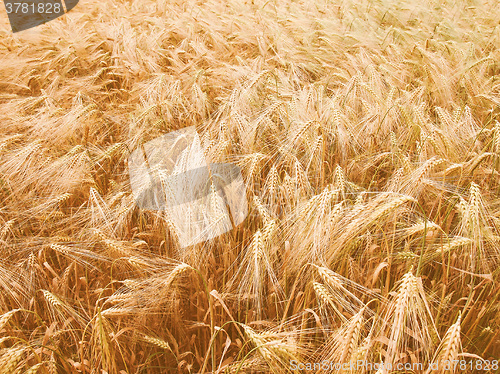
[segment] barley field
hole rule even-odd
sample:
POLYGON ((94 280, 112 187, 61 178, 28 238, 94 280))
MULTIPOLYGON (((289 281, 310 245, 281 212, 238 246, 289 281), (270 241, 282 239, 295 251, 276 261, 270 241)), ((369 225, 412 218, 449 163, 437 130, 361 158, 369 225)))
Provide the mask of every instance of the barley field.
POLYGON ((500 4, 495 0, 381 0, 185 1, 177 0, 109 1, 81 0, 77 7, 63 17, 36 28, 13 34, 3 7, 0 16, 0 373, 89 373, 96 374, 155 373, 500 373, 500 4), (164 212, 138 208, 130 186, 127 161, 131 152, 146 141, 192 125, 197 129, 209 162, 228 162, 242 168, 249 214, 236 228, 213 239, 182 249, 177 232, 164 212))

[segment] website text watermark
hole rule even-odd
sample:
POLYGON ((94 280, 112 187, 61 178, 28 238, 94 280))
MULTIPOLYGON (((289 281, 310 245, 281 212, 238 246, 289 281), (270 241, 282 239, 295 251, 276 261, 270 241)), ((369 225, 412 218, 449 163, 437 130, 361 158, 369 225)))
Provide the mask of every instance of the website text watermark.
POLYGON ((466 371, 473 370, 483 371, 498 370, 499 366, 499 360, 461 360, 443 360, 426 364, 420 363, 405 363, 399 362, 394 364, 388 363, 377 363, 364 360, 360 360, 342 363, 326 360, 318 362, 301 362, 294 360, 290 360, 290 369, 293 371, 311 371, 309 370, 330 372, 335 371, 341 372, 359 370, 374 370, 376 371, 385 369, 389 371, 393 370, 404 371, 402 370, 417 372, 425 369, 438 370, 466 371))

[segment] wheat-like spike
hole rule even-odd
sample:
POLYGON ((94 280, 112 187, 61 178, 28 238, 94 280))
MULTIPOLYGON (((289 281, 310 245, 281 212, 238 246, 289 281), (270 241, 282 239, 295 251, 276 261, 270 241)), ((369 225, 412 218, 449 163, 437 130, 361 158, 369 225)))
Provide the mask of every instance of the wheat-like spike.
POLYGON ((263 241, 270 243, 271 243, 272 239, 273 236, 276 230, 277 226, 276 220, 269 220, 264 226, 262 230, 263 241))
POLYGON ((286 360, 287 359, 294 358, 297 350, 295 344, 281 340, 272 340, 265 343, 265 348, 272 352, 275 357, 279 357, 286 360))
POLYGON ((128 196, 128 193, 125 191, 121 191, 117 193, 109 200, 108 204, 110 208, 115 206, 120 200, 126 196, 128 196))
POLYGON ((31 269, 33 269, 35 266, 37 262, 37 258, 35 254, 32 252, 31 252, 28 257, 28 267, 31 269))
POLYGON ((245 373, 256 372, 260 371, 256 371, 256 367, 263 370, 268 369, 268 366, 263 367, 261 358, 253 358, 251 359, 247 359, 243 361, 239 361, 233 362, 227 366, 223 373, 226 374, 245 373))
POLYGON ((473 209, 475 213, 478 213, 480 208, 481 199, 481 195, 479 187, 476 183, 472 182, 470 188, 470 195, 469 206, 473 209))
POLYGON ((58 205, 62 203, 72 197, 72 194, 70 193, 63 193, 62 195, 58 196, 51 200, 46 204, 50 205, 58 205))
POLYGON ((14 373, 14 372, 26 351, 26 347, 13 347, 6 350, 6 352, 1 355, 0 360, 0 374, 10 374, 14 373))
POLYGON ((341 113, 339 109, 335 109, 332 111, 333 125, 334 125, 333 128, 337 129, 341 127, 342 126, 341 117, 341 113))
POLYGON ((165 340, 147 335, 144 335, 142 336, 145 341, 149 343, 157 346, 163 349, 165 349, 171 352, 172 352, 172 350, 169 344, 165 340))
POLYGON ((114 240, 109 239, 105 239, 103 242, 107 248, 111 250, 112 254, 124 257, 128 257, 130 255, 130 251, 119 242, 114 240))
POLYGON ((57 235, 52 237, 53 240, 59 242, 72 242, 75 240, 72 237, 68 236, 61 235, 57 235))
POLYGON ((496 153, 485 152, 474 158, 474 159, 467 163, 469 169, 472 170, 476 169, 478 166, 480 164, 489 157, 497 156, 494 154, 496 153))
POLYGON ((305 103, 306 109, 313 109, 315 100, 314 99, 315 94, 316 92, 313 86, 310 86, 308 91, 307 92, 306 101, 305 103))
MULTIPOLYGON (((496 353, 496 298, 490 295, 496 286, 500 256, 500 207, 499 192, 500 130, 496 51, 499 11, 495 1, 474 1, 474 7, 459 7, 452 1, 405 2, 400 0, 388 13, 384 1, 370 2, 368 11, 353 1, 273 1, 193 2, 148 0, 117 8, 100 2, 89 2, 91 13, 99 14, 99 28, 86 33, 71 23, 56 22, 40 35, 27 36, 32 46, 25 61, 22 38, 0 37, 6 53, 0 65, 0 238, 0 374, 71 372, 116 373, 146 367, 150 363, 192 372, 291 373, 290 358, 301 353, 310 363, 324 357, 334 363, 363 359, 366 363, 421 363, 425 366, 436 359, 493 357, 496 353), (186 183, 190 176, 204 176, 199 167, 227 161, 227 185, 215 195, 210 176, 204 185, 186 183), (5 370, 9 349, 26 347, 16 367, 5 370), (462 314, 463 331, 449 312, 466 301, 467 316, 462 314), (442 341, 433 327, 433 315, 450 328, 442 341), (471 354, 462 354, 451 341, 453 336, 467 340, 471 354), (73 52, 66 39, 78 35, 81 41, 73 52), (165 324, 175 326, 167 335, 153 332, 165 324), (244 181, 231 171, 230 164, 241 166, 244 181), (420 31, 432 30, 437 19, 436 41, 420 31), (404 275, 413 263, 423 275, 404 275), (161 197, 175 197, 182 197, 174 207, 161 197), (223 322, 246 321, 247 330, 223 322), (139 202, 166 205, 148 210, 139 202), (246 342, 237 341, 235 327, 240 328, 246 342), (106 22, 115 13, 125 22, 106 22), (422 291, 424 278, 432 303, 422 291), (70 66, 76 55, 84 63, 70 66), (211 295, 204 295, 203 278, 211 295), (64 48, 46 49, 55 42, 64 48), (474 35, 466 44, 462 35, 474 35)), ((376 370, 355 368, 348 373, 373 374, 376 370)))
POLYGON ((326 284, 332 288, 330 289, 341 289, 343 286, 341 281, 337 274, 331 270, 325 267, 320 266, 316 266, 318 273, 326 284))
POLYGON ((182 274, 183 273, 189 270, 194 270, 191 266, 185 263, 180 263, 171 271, 165 280, 165 285, 168 287, 172 285, 176 278, 182 274))
POLYGON ((257 268, 263 259, 264 260, 265 256, 264 249, 264 243, 261 231, 257 230, 253 237, 251 248, 253 255, 254 261, 257 268))
POLYGON ((102 309, 101 315, 104 317, 126 316, 130 315, 133 312, 130 308, 113 307, 103 310, 102 309))
POLYGON ((207 106, 207 100, 206 102, 207 95, 202 89, 198 83, 194 83, 192 86, 192 91, 194 95, 193 96, 195 97, 194 102, 194 106, 196 111, 203 113, 203 116, 206 112, 207 106))
POLYGON ((230 108, 231 112, 236 111, 238 107, 237 100, 239 96, 240 92, 240 89, 238 88, 234 88, 231 93, 230 97, 229 98, 229 110, 230 108))
POLYGON ((406 252, 402 251, 404 252, 399 252, 396 254, 396 258, 402 260, 411 260, 419 257, 418 255, 412 252, 406 252))
MULTIPOLYGON (((170 232, 175 238, 180 238, 179 229, 172 218, 168 210, 165 210, 163 216, 168 228, 170 232)), ((171 185, 165 180, 165 176, 163 174, 159 174, 159 177, 163 192, 165 201, 169 201, 169 196, 175 196, 172 189, 171 185)))
POLYGON ((260 335, 248 325, 242 324, 244 331, 251 341, 256 345, 262 345, 264 342, 260 335))
POLYGON ((226 140, 218 144, 218 146, 215 152, 213 153, 212 154, 212 160, 216 161, 221 159, 225 151, 227 154, 227 149, 229 148, 231 144, 230 140, 226 140))
POLYGON ((387 352, 387 359, 391 361, 396 353, 396 350, 401 341, 404 327, 406 323, 407 310, 410 302, 416 294, 417 285, 416 284, 416 279, 412 273, 413 272, 406 272, 403 277, 395 301, 394 319, 391 324, 396 328, 392 329, 387 352))
POLYGON ((466 201, 460 196, 459 197, 459 201, 456 205, 456 207, 461 216, 465 218, 470 208, 469 207, 469 203, 466 201))
POLYGON ((426 223, 424 222, 419 222, 405 229, 407 235, 413 235, 417 233, 419 233, 423 231, 427 228, 428 231, 440 230, 440 226, 435 223, 431 221, 427 221, 426 223))
POLYGON ((408 202, 416 202, 416 200, 410 196, 403 195, 395 199, 391 200, 384 204, 378 207, 370 216, 368 220, 370 223, 375 221, 389 212, 390 212, 402 205, 408 202))
POLYGON ((94 228, 91 231, 94 236, 101 241, 104 241, 108 239, 108 238, 100 229, 94 228))
POLYGON ((319 197, 319 203, 317 211, 317 218, 318 220, 322 219, 326 215, 331 203, 333 195, 331 189, 330 191, 330 186, 327 186, 322 192, 319 197))
POLYGON ((343 210, 343 203, 341 202, 336 204, 335 204, 333 208, 330 213, 329 218, 328 217, 330 227, 333 227, 340 217, 343 210))
POLYGON ((322 284, 317 282, 313 282, 313 288, 318 298, 323 304, 327 304, 335 308, 335 305, 333 297, 326 288, 322 284))
POLYGON ((94 343, 99 345, 101 349, 102 359, 108 361, 110 352, 109 341, 109 321, 104 317, 99 309, 98 309, 95 316, 94 321, 93 328, 94 332, 93 337, 94 343))
POLYGON ((364 201, 366 194, 364 191, 362 192, 356 196, 356 197, 353 208, 354 213, 356 213, 361 209, 362 209, 364 205, 364 201))
POLYGON ((26 371, 25 370, 24 374, 33 374, 38 373, 39 369, 46 363, 43 362, 41 362, 32 366, 26 371))
POLYGON ((152 265, 140 257, 134 256, 130 256, 127 260, 129 263, 137 267, 138 268, 148 268, 152 265))
POLYGON ((461 326, 460 328, 461 320, 461 314, 459 314, 457 320, 447 331, 444 338, 443 338, 441 350, 439 357, 440 361, 443 362, 455 360, 458 358, 458 355, 461 348, 461 340, 460 336, 461 326))
POLYGON ((83 118, 87 118, 92 114, 98 111, 98 108, 96 104, 92 103, 91 104, 84 106, 81 109, 77 116, 77 119, 83 118))
POLYGON ((390 133, 390 138, 391 146, 393 150, 393 152, 399 153, 400 151, 397 140, 396 135, 392 130, 390 133))
POLYGON ((50 244, 50 248, 56 251, 67 255, 72 253, 73 252, 71 248, 67 246, 58 244, 50 244))
POLYGON ((282 186, 285 192, 285 194, 286 198, 290 201, 292 201, 295 195, 294 192, 294 187, 292 178, 285 171, 285 177, 284 177, 282 186))
POLYGON ((137 280, 131 279, 126 279, 121 282, 126 286, 126 287, 132 290, 136 290, 140 289, 140 285, 142 285, 137 280))
POLYGON ((340 356, 339 362, 343 363, 351 361, 352 357, 357 349, 362 326, 364 322, 364 307, 350 319, 344 334, 343 339, 343 343, 340 356))
POLYGON ((59 290, 63 292, 67 288, 69 284, 69 280, 70 274, 73 268, 73 264, 75 263, 70 263, 65 270, 62 277, 61 278, 59 284, 59 290))
POLYGON ((226 121, 222 120, 219 125, 220 129, 219 135, 221 139, 229 139, 230 135, 230 130, 228 126, 226 121))
POLYGON ((309 164, 311 164, 316 157, 316 160, 321 160, 321 151, 323 143, 323 135, 318 135, 315 140, 311 148, 310 149, 310 159, 309 164))
POLYGON ((321 194, 317 194, 319 195, 315 195, 309 199, 304 207, 300 210, 298 220, 302 221, 308 217, 310 218, 315 212, 316 210, 321 197, 321 194))
POLYGON ((253 181, 257 174, 257 168, 260 162, 264 157, 261 153, 254 153, 249 156, 250 160, 248 171, 249 181, 253 181))
POLYGON ((454 237, 450 242, 444 245, 438 249, 436 251, 437 254, 443 253, 447 253, 453 249, 459 247, 470 244, 473 242, 471 239, 464 237, 454 237))
POLYGON ((107 298, 106 301, 108 303, 114 304, 123 303, 131 300, 133 296, 132 295, 134 294, 128 293, 115 293, 107 298))
POLYGON ((339 165, 337 165, 335 171, 335 186, 340 190, 342 194, 344 194, 346 187, 346 180, 345 175, 342 169, 339 165))
POLYGON ((314 123, 314 121, 309 121, 307 122, 302 124, 298 129, 293 137, 291 141, 291 145, 295 145, 296 143, 299 139, 303 138, 303 136, 310 128, 314 123))
POLYGON ((397 90, 395 87, 392 87, 386 99, 386 103, 385 104, 386 110, 389 110, 392 106, 394 103, 394 98, 396 94, 397 90))
POLYGON ((436 107, 435 109, 437 114, 438 114, 439 119, 444 123, 447 128, 453 128, 453 120, 451 116, 447 111, 440 107, 436 107))
POLYGON ((398 318, 403 315, 404 310, 407 306, 407 303, 410 298, 415 295, 415 291, 417 288, 417 281, 415 276, 414 276, 411 271, 404 274, 402 280, 397 296, 396 306, 397 306, 395 314, 398 318))
MULTIPOLYGON (((375 92, 370 86, 365 83, 362 83, 359 85, 360 91, 364 91, 370 94, 373 98, 373 99, 378 100, 378 96, 375 92)), ((365 100, 365 101, 368 105, 368 101, 365 100)), ((370 110, 370 111, 374 110, 374 108, 370 110)))
POLYGON ((451 172, 457 169, 462 169, 464 167, 464 163, 456 163, 451 165, 444 170, 444 175, 446 175, 451 172))
MULTIPOLYGON (((401 158, 403 169, 406 173, 411 173, 413 170, 410 160, 406 155, 401 155, 400 159, 401 158)), ((419 144, 418 140, 417 143, 417 153, 420 153, 419 149, 418 151, 419 144)))
POLYGON ((276 165, 273 165, 270 171, 266 181, 268 192, 271 197, 275 194, 278 188, 278 180, 279 178, 277 169, 276 165))
POLYGON ((308 190, 309 182, 307 178, 306 174, 300 162, 297 160, 294 165, 295 176, 296 182, 300 189, 300 190, 304 192, 308 190))
POLYGON ((352 361, 365 360, 372 344, 372 338, 370 334, 364 338, 360 345, 356 348, 354 352, 352 353, 351 358, 352 361))
POLYGON ((258 82, 261 78, 268 74, 270 74, 272 73, 268 70, 264 70, 254 76, 251 80, 247 81, 247 82, 244 86, 244 90, 248 91, 252 89, 258 82))
POLYGON ((439 153, 443 154, 443 152, 440 152, 440 148, 437 143, 436 138, 436 134, 434 130, 429 137, 427 139, 434 149, 434 150, 438 155, 439 153))
POLYGON ((265 342, 265 340, 249 326, 242 324, 245 333, 253 344, 257 347, 257 349, 262 356, 268 361, 272 361, 273 360, 273 356, 269 350, 265 347, 264 348, 265 342))
MULTIPOLYGON (((482 199, 479 187, 476 183, 472 182, 470 188, 470 194, 469 201, 465 203, 461 198, 458 209, 462 216, 461 233, 463 235, 471 238, 476 242, 480 242, 484 231, 482 226, 484 226, 482 216, 482 199)), ((482 254, 481 245, 479 245, 480 252, 475 253, 472 259, 473 265, 477 259, 475 257, 482 254)))
MULTIPOLYGON (((210 204, 210 212, 215 215, 225 214, 224 213, 224 211, 221 206, 215 186, 214 182, 210 180, 210 191, 211 191, 209 196, 210 204)), ((192 219, 193 218, 189 215, 188 219, 189 223, 192 219)))
POLYGON ((249 326, 244 324, 242 324, 243 328, 243 330, 250 340, 256 345, 261 345, 265 343, 265 342, 259 334, 253 329, 249 326))
POLYGON ((458 107, 456 108, 455 108, 452 115, 452 119, 453 123, 458 123, 462 114, 462 108, 458 107))
POLYGON ((7 235, 10 231, 11 233, 15 222, 15 219, 11 219, 5 223, 0 232, 0 238, 1 240, 5 240, 7 237, 7 235))
POLYGON ((419 168, 419 172, 414 182, 417 186, 421 184, 423 180, 427 175, 430 170, 446 161, 442 159, 438 159, 434 157, 427 161, 419 168))
POLYGON ((56 296, 50 292, 46 290, 42 290, 42 292, 45 298, 53 307, 58 308, 63 307, 64 309, 65 304, 56 296))
POLYGON ((45 365, 45 362, 39 362, 39 363, 34 365, 24 372, 23 374, 33 374, 38 373, 38 371, 41 367, 45 365))
POLYGON ((271 221, 271 217, 268 211, 264 206, 261 200, 255 195, 254 194, 253 199, 254 205, 256 206, 259 213, 263 219, 265 223, 271 221))
POLYGON ((19 309, 14 309, 5 313, 0 316, 0 331, 3 329, 8 322, 11 317, 17 312, 21 310, 19 309))
POLYGON ((244 135, 246 134, 246 130, 248 127, 246 119, 236 111, 235 110, 232 114, 231 119, 235 121, 234 122, 239 133, 242 138, 244 139, 244 135))
POLYGON ((433 131, 439 135, 442 141, 448 154, 450 152, 453 150, 453 147, 448 135, 443 131, 440 129, 434 126, 433 131))
POLYGON ((494 152, 496 152, 499 156, 500 154, 500 122, 498 121, 495 122, 494 131, 494 152))
MULTIPOLYGON (((166 223, 169 230, 171 234, 178 238, 179 236, 179 232, 177 227, 174 222, 168 214, 165 214, 164 217, 166 223)), ((165 213, 167 213, 166 211, 165 213)))
POLYGON ((122 209, 116 211, 116 216, 119 217, 123 217, 121 216, 125 215, 125 219, 126 219, 126 215, 132 211, 133 210, 133 206, 128 205, 130 206, 125 206, 121 208, 122 209))
POLYGON ((46 362, 49 374, 57 374, 57 364, 55 360, 54 354, 52 352, 50 361, 46 362))
POLYGON ((412 269, 403 275, 395 298, 391 303, 384 323, 390 330, 388 337, 387 351, 386 358, 387 362, 393 363, 399 352, 404 352, 412 341, 412 347, 420 350, 421 359, 426 359, 430 358, 430 354, 429 350, 432 345, 432 341, 429 329, 431 326, 433 332, 437 334, 435 326, 429 308, 420 278, 413 275, 412 269))
POLYGON ((414 121, 412 117, 410 115, 408 108, 399 103, 396 107, 399 115, 404 122, 407 123, 414 123, 414 121))

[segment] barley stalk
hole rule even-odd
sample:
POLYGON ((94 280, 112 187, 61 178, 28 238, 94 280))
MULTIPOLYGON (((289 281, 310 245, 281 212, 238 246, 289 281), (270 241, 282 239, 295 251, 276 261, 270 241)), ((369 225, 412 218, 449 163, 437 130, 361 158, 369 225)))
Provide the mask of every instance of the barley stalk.
POLYGON ((165 349, 171 352, 172 352, 172 350, 169 344, 165 341, 161 339, 157 338, 147 335, 143 335, 143 339, 149 343, 150 343, 159 347, 163 349, 165 349))
POLYGON ((313 282, 313 288, 319 300, 324 304, 329 305, 335 308, 335 305, 334 300, 332 296, 328 291, 322 284, 317 282, 313 282))
POLYGON ((0 357, 0 374, 9 374, 13 373, 16 368, 21 361, 23 356, 26 351, 26 347, 13 347, 6 350, 0 357))
POLYGON ((165 280, 165 284, 167 287, 171 286, 177 277, 178 277, 185 272, 189 270, 193 270, 193 268, 189 265, 185 263, 180 263, 170 272, 165 280))
POLYGON ((442 342, 441 352, 438 358, 443 362, 452 361, 457 359, 459 352, 461 348, 461 342, 460 333, 461 329, 460 327, 461 319, 461 315, 459 315, 457 321, 448 329, 442 342))
POLYGON ((0 331, 5 327, 9 320, 16 312, 20 311, 20 309, 14 309, 5 313, 0 316, 0 331))

